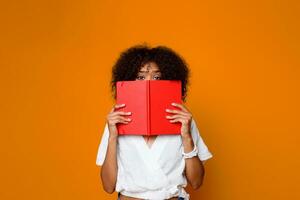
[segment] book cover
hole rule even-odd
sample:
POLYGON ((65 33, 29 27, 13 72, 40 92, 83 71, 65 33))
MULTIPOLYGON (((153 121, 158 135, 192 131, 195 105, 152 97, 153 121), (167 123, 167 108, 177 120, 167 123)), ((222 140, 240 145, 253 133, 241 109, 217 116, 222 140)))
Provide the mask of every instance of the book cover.
POLYGON ((181 93, 181 80, 133 80, 131 81, 118 81, 116 84, 116 94, 117 104, 126 103, 125 107, 117 109, 119 111, 132 112, 130 116, 123 115, 132 119, 128 124, 118 123, 117 126, 119 135, 152 135, 175 134, 180 134, 181 124, 180 122, 171 123, 166 117, 166 115, 174 115, 165 111, 165 109, 180 109, 170 104, 173 102, 182 104, 181 93))

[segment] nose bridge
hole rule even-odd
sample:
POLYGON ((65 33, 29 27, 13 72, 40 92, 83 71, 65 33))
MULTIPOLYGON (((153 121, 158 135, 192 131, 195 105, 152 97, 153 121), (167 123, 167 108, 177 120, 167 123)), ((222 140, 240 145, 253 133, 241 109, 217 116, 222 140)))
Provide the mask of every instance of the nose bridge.
POLYGON ((152 78, 152 70, 150 70, 146 73, 145 78, 147 80, 151 80, 152 78))
POLYGON ((147 80, 151 80, 152 76, 151 78, 151 73, 147 73, 145 79, 147 80))

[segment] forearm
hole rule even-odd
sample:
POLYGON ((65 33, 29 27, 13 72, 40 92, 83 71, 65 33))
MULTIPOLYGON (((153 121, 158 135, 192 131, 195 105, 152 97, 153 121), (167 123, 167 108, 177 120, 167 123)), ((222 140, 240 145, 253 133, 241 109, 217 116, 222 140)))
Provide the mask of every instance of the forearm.
POLYGON ((113 193, 114 192, 117 178, 117 169, 118 171, 117 164, 117 137, 113 136, 115 137, 109 137, 109 139, 106 156, 103 164, 101 170, 101 178, 104 190, 109 193, 113 193))
MULTIPOLYGON (((202 185, 203 177, 204 179, 204 174, 205 172, 204 167, 198 156, 193 156, 195 157, 185 159, 185 173, 188 181, 191 185, 193 189, 197 189, 202 185)), ((184 152, 187 153, 193 150, 194 146, 194 144, 193 140, 191 136, 187 137, 183 137, 182 139, 183 139, 184 152)))

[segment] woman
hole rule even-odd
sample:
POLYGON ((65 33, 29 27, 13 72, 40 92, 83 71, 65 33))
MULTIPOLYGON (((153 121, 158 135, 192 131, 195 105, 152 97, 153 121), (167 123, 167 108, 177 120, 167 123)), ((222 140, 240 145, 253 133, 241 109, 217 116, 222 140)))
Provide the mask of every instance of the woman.
MULTIPOLYGON (((182 104, 173 104, 177 109, 166 110, 166 118, 172 123, 181 123, 181 135, 170 135, 146 136, 136 135, 118 136, 117 123, 122 123, 126 124, 130 123, 130 111, 125 112, 117 111, 116 110, 127 105, 113 105, 113 107, 107 117, 103 135, 99 146, 96 164, 101 167, 101 178, 104 190, 109 193, 118 192, 118 199, 123 200, 150 199, 184 199, 189 200, 189 195, 184 188, 189 183, 193 189, 197 189, 201 186, 205 173, 203 163, 212 156, 201 137, 199 131, 190 111, 182 104)), ((160 46, 155 48, 151 48, 146 45, 137 45, 123 51, 113 67, 111 86, 114 99, 116 98, 116 82, 128 80, 181 80, 182 86, 182 99, 184 103, 187 93, 187 87, 189 75, 189 71, 186 63, 180 56, 168 47, 160 46)))

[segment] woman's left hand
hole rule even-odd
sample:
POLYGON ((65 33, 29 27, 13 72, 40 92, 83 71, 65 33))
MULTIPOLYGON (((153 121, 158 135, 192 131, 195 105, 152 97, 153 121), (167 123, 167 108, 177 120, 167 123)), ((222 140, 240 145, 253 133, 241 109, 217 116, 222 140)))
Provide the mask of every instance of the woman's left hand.
POLYGON ((167 109, 166 108, 166 112, 174 114, 175 115, 169 116, 167 114, 166 118, 171 120, 169 121, 172 123, 177 122, 181 122, 182 126, 181 127, 181 136, 184 137, 191 137, 190 130, 190 128, 192 120, 192 115, 190 111, 182 104, 174 103, 170 104, 172 105, 179 108, 181 110, 175 109, 177 110, 167 109))

